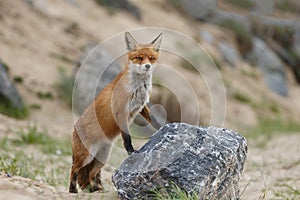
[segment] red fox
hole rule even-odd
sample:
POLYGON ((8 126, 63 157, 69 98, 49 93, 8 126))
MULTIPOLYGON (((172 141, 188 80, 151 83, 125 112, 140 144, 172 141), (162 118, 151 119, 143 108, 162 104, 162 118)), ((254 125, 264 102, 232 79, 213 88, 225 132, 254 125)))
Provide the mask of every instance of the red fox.
POLYGON ((78 193, 76 186, 77 181, 82 190, 88 189, 91 192, 103 189, 101 181, 101 169, 107 161, 110 154, 113 139, 121 133, 125 149, 129 155, 134 152, 129 131, 129 125, 135 117, 139 113, 151 124, 150 111, 146 104, 149 100, 150 95, 152 88, 152 77, 153 71, 157 65, 157 61, 162 38, 162 32, 149 44, 139 44, 129 32, 125 32, 125 37, 128 53, 128 62, 124 71, 119 74, 114 80, 103 89, 95 100, 89 105, 76 123, 74 127, 72 142, 72 159, 73 161, 70 176, 70 180, 69 193, 78 193))

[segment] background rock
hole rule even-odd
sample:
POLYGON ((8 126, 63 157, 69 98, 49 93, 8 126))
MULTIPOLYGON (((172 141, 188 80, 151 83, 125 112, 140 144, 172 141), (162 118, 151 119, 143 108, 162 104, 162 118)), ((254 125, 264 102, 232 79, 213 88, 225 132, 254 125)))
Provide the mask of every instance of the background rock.
POLYGON ((208 23, 209 22, 217 24, 220 24, 227 21, 232 21, 240 25, 244 30, 249 31, 251 30, 251 23, 248 16, 244 15, 242 15, 235 13, 228 12, 220 10, 218 10, 208 19, 208 23))
POLYGON ((268 46, 265 42, 258 38, 254 38, 253 43, 253 49, 251 53, 250 54, 250 60, 251 60, 256 64, 263 74, 267 85, 272 91, 278 94, 283 96, 287 96, 288 94, 288 89, 287 84, 286 77, 282 63, 278 57, 268 46))
POLYGON ((293 39, 293 48, 292 46, 294 53, 295 51, 295 53, 300 59, 300 26, 295 33, 293 39))
POLYGON ((191 16, 198 20, 205 20, 211 16, 217 9, 217 4, 216 0, 184 0, 180 1, 184 10, 191 16))
POLYGON ((9 105, 10 106, 11 106, 18 109, 22 109, 24 106, 22 99, 17 90, 14 84, 10 79, 8 75, 7 70, 4 66, 0 59, 0 100, 3 101, 8 101, 9 105))
POLYGON ((223 41, 219 43, 218 46, 222 55, 223 55, 223 60, 229 64, 233 66, 236 66, 241 60, 241 56, 237 50, 229 43, 225 41, 223 41))
POLYGON ((151 192, 157 191, 161 188, 167 188, 174 184, 189 193, 195 192, 202 199, 231 199, 239 195, 239 180, 245 163, 247 151, 247 143, 244 137, 231 130, 213 127, 199 127, 181 123, 175 123, 166 125, 153 135, 147 143, 124 161, 118 169, 114 173, 112 179, 114 184, 117 188, 120 199, 137 199, 148 198, 151 192))
POLYGON ((135 17, 139 20, 143 19, 142 18, 142 16, 138 7, 131 2, 126 0, 113 0, 115 1, 106 0, 102 1, 100 0, 95 1, 101 5, 108 7, 110 9, 110 13, 111 12, 117 9, 118 9, 126 11, 135 17))
POLYGON ((208 43, 213 44, 216 40, 213 34, 208 31, 202 29, 200 30, 199 31, 199 35, 203 41, 208 43))
POLYGON ((108 84, 121 72, 121 68, 119 64, 115 62, 111 63, 114 59, 110 53, 105 49, 98 47, 97 49, 95 44, 90 44, 92 45, 87 46, 83 54, 79 58, 75 65, 74 70, 74 75, 75 81, 73 93, 73 104, 75 108, 78 113, 82 113, 86 107, 90 104, 104 87, 108 84), (96 90, 94 89, 97 85, 96 90))

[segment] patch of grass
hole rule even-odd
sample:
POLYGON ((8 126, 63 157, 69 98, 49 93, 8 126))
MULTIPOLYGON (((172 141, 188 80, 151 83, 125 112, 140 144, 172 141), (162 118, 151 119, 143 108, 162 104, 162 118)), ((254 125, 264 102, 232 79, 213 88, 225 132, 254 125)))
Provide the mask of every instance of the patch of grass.
POLYGON ((200 199, 196 193, 189 194, 185 191, 177 186, 178 185, 172 184, 173 185, 169 188, 164 188, 158 191, 154 191, 154 199, 157 200, 196 200, 200 199))
POLYGON ((14 82, 22 84, 20 83, 23 83, 23 78, 19 76, 15 76, 14 78, 14 82))
MULTIPOLYGON (((256 79, 254 80, 259 80, 259 76, 257 72, 256 74, 256 72, 252 70, 252 71, 242 69, 242 74, 251 78, 256 79)), ((254 63, 253 65, 255 65, 254 63)))
POLYGON ((233 95, 233 98, 242 103, 246 103, 244 104, 250 103, 252 102, 251 98, 245 94, 238 91, 235 91, 233 95))
POLYGON ((296 28, 287 24, 277 25, 279 24, 270 24, 266 25, 264 24, 260 21, 256 19, 253 22, 252 30, 254 34, 261 38, 262 38, 267 41, 271 39, 278 43, 282 46, 287 50, 291 48, 293 44, 293 36, 296 30, 296 28))
POLYGON ((20 129, 17 133, 19 137, 19 138, 14 141, 18 144, 42 144, 42 145, 47 143, 50 138, 45 132, 39 131, 35 125, 31 125, 33 126, 30 126, 25 130, 20 129))
POLYGON ((43 92, 39 91, 38 93, 37 91, 37 97, 41 99, 53 99, 53 94, 50 92, 43 92))
POLYGON ((69 181, 68 176, 69 178, 69 167, 71 167, 64 162, 59 162, 58 159, 60 158, 52 158, 47 161, 52 165, 56 167, 51 168, 48 170, 44 172, 44 178, 45 182, 46 182, 53 186, 57 186, 61 185, 68 186, 69 181))
POLYGON ((258 125, 257 126, 244 131, 245 132, 245 136, 249 138, 258 138, 259 136, 263 136, 270 137, 275 134, 286 133, 291 133, 300 132, 300 124, 296 122, 290 120, 286 120, 278 118, 276 119, 262 119, 260 120, 258 125))
POLYGON ((235 36, 238 46, 238 48, 242 55, 244 56, 249 52, 250 52, 253 46, 252 38, 252 34, 246 30, 245 29, 242 24, 236 22, 232 20, 225 20, 218 24, 221 26, 231 31, 235 34, 235 36))
POLYGON ((0 148, 3 150, 7 150, 9 145, 9 141, 7 137, 5 137, 1 139, 0 142, 0 148))
POLYGON ((41 149, 44 153, 50 154, 63 155, 71 155, 71 142, 69 138, 66 138, 56 139, 48 135, 45 131, 39 131, 35 125, 31 125, 33 126, 29 126, 26 130, 22 130, 22 129, 17 132, 19 138, 14 140, 15 143, 20 144, 26 145, 27 144, 36 144, 40 145, 41 149))
POLYGON ((16 155, 11 156, 7 155, 0 155, 0 171, 3 171, 8 174, 13 175, 17 175, 28 178, 35 179, 41 168, 32 168, 31 165, 33 158, 26 155, 23 151, 20 151, 15 154, 16 155))
MULTIPOLYGON (((72 22, 66 27, 65 27, 64 31, 67 33, 71 34, 77 37, 78 35, 79 37, 80 28, 78 23, 76 22, 72 22)), ((60 57, 62 61, 66 62, 67 63, 73 63, 73 60, 63 55, 60 56, 60 57)))
POLYGON ((74 80, 72 76, 68 75, 67 75, 66 71, 62 68, 59 68, 60 80, 58 84, 56 86, 57 90, 59 94, 59 97, 63 99, 67 104, 68 106, 72 107, 72 98, 73 90, 74 80))
POLYGON ((11 176, 19 176, 26 177, 31 179, 44 181, 53 186, 63 186, 67 187, 69 174, 71 154, 71 145, 70 138, 64 138, 56 139, 51 137, 43 131, 39 131, 36 126, 32 125, 22 131, 18 131, 18 139, 10 139, 6 137, 0 139, 0 171, 4 172, 11 176))
POLYGON ((29 114, 29 110, 27 106, 25 105, 23 108, 19 109, 15 107, 5 98, 0 95, 0 113, 1 113, 8 116, 19 119, 23 119, 27 118, 29 114))
POLYGON ((43 145, 42 147, 42 151, 45 153, 49 154, 64 155, 70 155, 72 154, 71 147, 71 140, 69 138, 65 138, 59 139, 50 138, 46 145, 43 145))
POLYGON ((243 9, 247 9, 247 10, 251 9, 254 5, 253 1, 249 0, 224 0, 222 1, 227 3, 243 9))
POLYGON ((297 1, 296 0, 292 1, 294 0, 279 0, 281 1, 276 1, 275 6, 275 8, 283 12, 292 12, 299 13, 300 11, 300 4, 295 2, 297 1))
POLYGON ((10 155, 7 153, 0 153, 0 171, 4 172, 10 176, 21 176, 27 178, 33 179, 34 180, 38 179, 44 181, 53 186, 62 185, 67 186, 68 184, 69 167, 70 167, 67 163, 63 162, 61 157, 54 158, 49 156, 45 157, 41 157, 37 158, 37 155, 29 155, 24 153, 24 150, 20 150, 16 152, 12 153, 14 149, 10 149, 10 155), (50 164, 53 167, 49 167, 50 164))
POLYGON ((64 55, 60 55, 59 58, 63 61, 67 63, 72 64, 74 61, 70 58, 64 55))
POLYGON ((180 10, 183 10, 183 6, 181 5, 183 5, 183 1, 181 0, 168 0, 168 3, 172 5, 176 8, 180 10))
POLYGON ((110 15, 114 15, 118 9, 118 6, 114 5, 114 3, 110 3, 110 0, 95 0, 95 1, 98 5, 105 6, 108 14, 110 15))
POLYGON ((279 106, 277 104, 273 103, 269 104, 267 105, 269 105, 269 109, 275 114, 279 114, 280 112, 279 106))
POLYGON ((30 109, 37 109, 35 110, 41 109, 41 106, 38 104, 32 104, 28 107, 30 107, 30 109))
POLYGON ((280 25, 271 27, 270 28, 272 32, 272 35, 271 35, 274 40, 277 41, 286 48, 288 48, 292 46, 293 42, 293 36, 295 32, 295 29, 293 27, 287 26, 278 26, 280 25))
POLYGON ((281 187, 281 189, 274 191, 274 195, 279 198, 285 200, 295 200, 300 198, 300 189, 297 189, 293 186, 287 184, 283 184, 279 186, 281 187))

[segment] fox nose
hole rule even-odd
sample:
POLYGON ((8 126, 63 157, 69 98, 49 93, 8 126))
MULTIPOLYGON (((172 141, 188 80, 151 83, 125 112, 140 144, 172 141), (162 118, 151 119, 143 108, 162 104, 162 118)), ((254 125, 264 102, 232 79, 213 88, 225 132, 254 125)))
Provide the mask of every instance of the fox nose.
POLYGON ((145 67, 147 70, 150 69, 151 65, 150 67, 150 64, 146 64, 145 67))

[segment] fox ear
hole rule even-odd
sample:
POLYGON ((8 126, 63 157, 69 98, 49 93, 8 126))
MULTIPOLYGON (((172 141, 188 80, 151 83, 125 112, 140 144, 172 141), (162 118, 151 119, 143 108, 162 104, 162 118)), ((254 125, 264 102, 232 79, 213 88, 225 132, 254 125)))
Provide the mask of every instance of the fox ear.
POLYGON ((162 38, 162 31, 151 43, 151 44, 156 51, 160 51, 159 50, 161 44, 162 38))
POLYGON ((129 32, 125 32, 125 40, 128 52, 129 51, 133 51, 137 49, 137 42, 134 38, 129 32))

